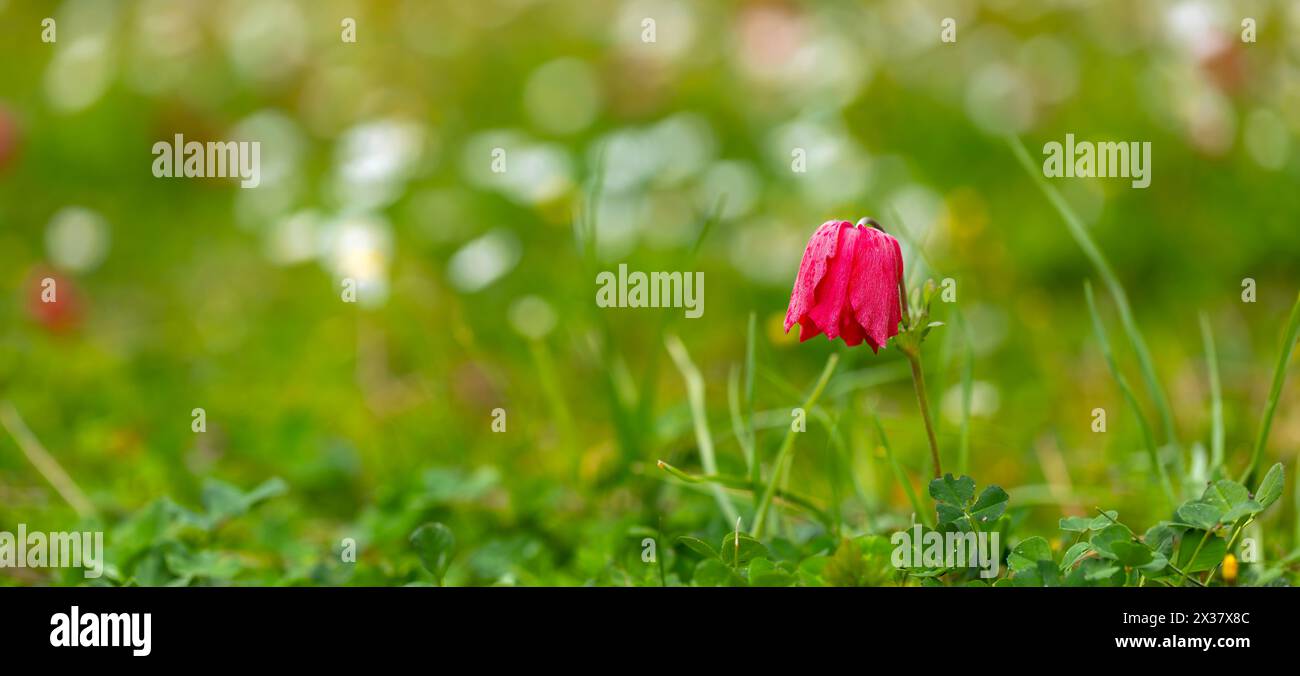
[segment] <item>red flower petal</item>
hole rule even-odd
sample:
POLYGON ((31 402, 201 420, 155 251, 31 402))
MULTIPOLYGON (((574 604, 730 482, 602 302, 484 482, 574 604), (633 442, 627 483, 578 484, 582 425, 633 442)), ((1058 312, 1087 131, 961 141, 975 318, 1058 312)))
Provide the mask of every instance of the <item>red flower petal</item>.
POLYGON ((839 242, 839 231, 850 224, 846 221, 826 221, 811 237, 806 247, 792 293, 784 326, 787 332, 797 322, 801 322, 815 303, 816 288, 826 274, 829 259, 836 255, 839 242))
POLYGON ((797 322, 800 326, 800 342, 825 332, 829 339, 842 338, 847 345, 855 346, 865 342, 876 352, 898 333, 901 314, 899 304, 898 285, 903 275, 901 248, 894 237, 866 225, 855 226, 846 221, 828 221, 818 228, 807 244, 791 296, 785 323, 787 332, 797 322))
POLYGON ((846 222, 844 227, 839 228, 839 240, 835 254, 827 260, 826 271, 816 288, 814 305, 808 311, 808 315, 826 334, 831 340, 841 336, 841 318, 848 308, 848 298, 851 287, 855 282, 854 269, 855 250, 857 250, 860 231, 846 222))
POLYGON ((866 334, 870 344, 877 348, 884 345, 890 337, 897 335, 901 315, 898 296, 898 284, 902 274, 901 252, 894 238, 873 228, 865 228, 854 257, 853 286, 849 297, 855 318, 866 334))

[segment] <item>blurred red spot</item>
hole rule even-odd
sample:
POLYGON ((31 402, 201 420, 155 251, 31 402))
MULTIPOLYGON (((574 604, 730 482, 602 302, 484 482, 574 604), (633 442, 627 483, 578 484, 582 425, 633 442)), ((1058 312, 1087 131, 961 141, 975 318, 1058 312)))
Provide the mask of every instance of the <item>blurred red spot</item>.
POLYGON ((1216 48, 1210 49, 1200 58, 1200 66, 1209 80, 1224 92, 1231 93, 1237 92, 1243 88, 1247 75, 1245 59, 1245 55, 1239 45, 1225 39, 1220 43, 1216 43, 1216 48))
POLYGON ((83 313, 80 295, 70 278, 52 270, 41 268, 37 268, 29 277, 25 285, 26 305, 30 317, 45 329, 57 333, 69 331, 77 327, 80 323, 83 313))
POLYGON ((10 166, 17 155, 18 141, 18 129, 16 117, 4 106, 0 104, 0 173, 2 173, 10 166))

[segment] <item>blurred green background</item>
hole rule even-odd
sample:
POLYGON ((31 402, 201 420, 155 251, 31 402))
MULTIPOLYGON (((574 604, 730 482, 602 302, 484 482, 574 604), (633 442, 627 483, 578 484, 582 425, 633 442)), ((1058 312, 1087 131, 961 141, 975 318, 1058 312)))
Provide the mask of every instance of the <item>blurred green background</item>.
MULTIPOLYGON (((683 379, 665 349, 665 335, 678 335, 705 378, 708 422, 721 472, 746 473, 727 407, 729 374, 744 364, 748 316, 757 316, 755 407, 766 476, 794 408, 839 343, 793 341, 780 327, 805 240, 822 221, 873 216, 902 240, 910 280, 953 278, 958 302, 937 304, 925 361, 945 465, 959 470, 962 371, 972 373, 968 474, 1008 488, 1015 517, 1030 533, 1103 503, 1143 525, 1164 517, 1136 425, 1103 361, 1081 290, 1097 274, 1004 140, 1017 134, 1040 162, 1042 143, 1065 139, 1152 142, 1152 186, 1135 191, 1125 179, 1055 180, 1125 284, 1172 406, 1185 455, 1210 447, 1209 388, 1197 314, 1208 315, 1219 348, 1228 467, 1243 468, 1255 437, 1287 313, 1300 283, 1300 5, 1289 2, 1146 1, 756 2, 483 0, 462 2, 0 0, 0 393, 94 507, 79 515, 29 462, 11 428, 0 435, 0 530, 105 527, 116 582, 222 584, 399 584, 429 580, 406 538, 419 523, 442 521, 456 534, 449 584, 659 584, 661 571, 642 562, 642 538, 694 534, 713 541, 731 529, 708 491, 673 480, 655 462, 702 471, 683 379), (704 271, 705 315, 685 320, 678 309, 597 309, 593 273, 622 263, 634 270, 704 271), (242 190, 232 180, 153 178, 151 146, 179 132, 189 140, 260 140, 261 186, 242 190), (243 513, 237 495, 278 476, 283 493, 243 513), (595 224, 594 255, 584 260, 574 221, 595 224), (36 303, 45 276, 59 281, 59 309, 36 303), (360 282, 359 303, 340 301, 343 278, 360 282), (957 19, 957 42, 939 42, 942 18, 957 19), (1257 43, 1240 42, 1242 17, 1257 20, 1257 43), (1108 433, 1090 431, 1095 407, 1108 410, 1108 433), (41 42, 42 18, 57 20, 57 42, 41 42), (339 560, 344 537, 357 541, 356 564, 339 560), (490 172, 493 148, 506 150, 507 172, 490 172), (191 432, 192 408, 206 410, 207 432, 191 432), (343 17, 356 19, 356 43, 341 41, 343 17), (1242 302, 1243 278, 1257 281, 1257 302, 1242 302), (794 148, 806 151, 807 172, 791 171, 794 148), (494 408, 506 411, 506 432, 491 432, 494 408)), ((886 533, 909 522, 910 506, 891 474, 869 414, 878 414, 900 461, 920 491, 930 464, 905 361, 893 350, 861 349, 846 350, 821 406, 836 421, 834 439, 815 415, 797 439, 789 486, 837 513, 843 534, 886 533)), ((1300 395, 1286 387, 1264 460, 1295 467, 1300 395)), ((1290 497, 1262 519, 1265 551, 1290 551, 1295 510, 1290 497)), ((1137 364, 1106 294, 1099 296, 1122 370, 1140 391, 1137 364)), ((826 534, 802 514, 780 507, 779 533, 795 543, 826 534)), ((0 570, 0 584, 80 583, 77 573, 0 570)), ((732 494, 744 522, 753 518, 748 494, 732 494)), ((671 577, 681 555, 659 540, 671 577)))

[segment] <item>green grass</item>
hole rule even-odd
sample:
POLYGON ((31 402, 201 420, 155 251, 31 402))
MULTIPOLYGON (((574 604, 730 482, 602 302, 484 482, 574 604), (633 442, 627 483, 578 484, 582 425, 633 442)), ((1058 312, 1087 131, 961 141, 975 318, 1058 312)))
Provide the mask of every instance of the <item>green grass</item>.
POLYGON ((60 17, 61 39, 82 33, 70 7, 8 2, 0 12, 0 114, 0 525, 104 531, 110 568, 95 582, 72 570, 29 568, 0 574, 0 585, 944 585, 1293 585, 1300 582, 1300 492, 1294 483, 1300 391, 1286 385, 1300 328, 1297 144, 1285 92, 1267 76, 1290 67, 1296 35, 1266 31, 1230 88, 1171 41, 1150 41, 1122 54, 1097 49, 1111 26, 1151 24, 1141 3, 1077 3, 1016 18, 979 2, 968 8, 977 27, 956 47, 914 43, 906 17, 879 3, 794 3, 756 18, 750 2, 690 9, 651 46, 623 33, 618 4, 551 0, 511 4, 488 26, 453 2, 360 7, 361 42, 338 44, 330 3, 292 2, 302 21, 235 42, 213 38, 250 8, 191 7, 183 56, 136 49, 135 37, 159 31, 140 12, 109 10, 94 26, 111 59, 103 88, 78 86, 30 31, 48 12, 60 17), (954 279, 955 302, 936 301, 924 372, 945 478, 936 486, 906 357, 783 333, 782 320, 805 241, 820 222, 874 216, 902 241, 909 287, 954 279), (174 132, 209 141, 264 124, 263 160, 288 172, 250 191, 214 180, 156 180, 146 150, 174 132), (1045 179, 1036 148, 1069 132, 1090 140, 1151 140, 1155 149, 1151 187, 1139 191, 1120 179, 1045 179), (593 303, 593 277, 622 263, 635 270, 703 272, 707 313, 689 320, 677 308, 602 308, 593 303), (924 529, 976 528, 1001 534, 1000 574, 891 565, 891 536, 920 523, 924 529), (345 191, 345 177, 391 166, 386 152, 347 168, 351 144, 392 119, 415 125, 423 136, 411 165, 385 185, 345 191), (511 243, 518 257, 481 288, 466 287, 458 259, 489 234, 511 243), (104 219, 102 261, 77 265, 77 247, 95 238, 55 229, 56 214, 76 205, 104 219), (340 263, 374 269, 388 294, 371 305, 340 302, 340 263), (374 223, 386 246, 352 260, 333 238, 356 218, 374 223), (59 327, 32 300, 47 274, 79 305, 59 327), (525 297, 555 317, 543 336, 520 329, 512 311, 525 297), (1217 119, 1185 125, 1187 89, 1215 92, 1217 119), (1219 563, 1250 537, 1261 556, 1229 581, 1219 563), (752 33, 787 15, 799 17, 788 48, 752 33), (587 85, 543 87, 549 64, 562 57, 587 85), (989 73, 1009 74, 1005 101, 984 100, 989 73), (483 176, 494 145, 508 150, 508 173, 483 176), (62 109, 57 86, 95 98, 77 110, 62 109), (1087 412, 1110 410, 1107 435, 1091 432, 1087 412), (991 133, 989 122, 1018 122, 1014 139, 991 133), (807 173, 792 170, 792 145, 808 151, 807 173), (1256 279, 1257 301, 1243 303, 1238 281, 1256 279), (206 409, 207 431, 190 430, 193 408, 206 409), (803 407, 808 427, 793 432, 791 410, 803 407), (1289 499, 1262 505, 1278 480, 1289 499), (1003 120, 1007 101, 1029 115, 1003 120))

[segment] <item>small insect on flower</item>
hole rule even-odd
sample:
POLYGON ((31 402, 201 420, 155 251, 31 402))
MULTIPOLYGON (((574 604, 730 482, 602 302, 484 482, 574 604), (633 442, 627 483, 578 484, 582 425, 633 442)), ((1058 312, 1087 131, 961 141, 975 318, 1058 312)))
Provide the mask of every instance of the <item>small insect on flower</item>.
POLYGON ((865 341, 876 352, 898 333, 901 319, 899 283, 903 275, 903 262, 899 242, 891 235, 867 225, 865 219, 856 225, 846 221, 829 221, 820 226, 808 242, 792 292, 785 320, 786 332, 797 322, 800 326, 799 339, 803 341, 823 333, 830 339, 842 338, 847 345, 855 346, 865 341))
POLYGON ((1229 553, 1225 557, 1222 563, 1223 580, 1230 584, 1234 584, 1237 577, 1239 565, 1237 559, 1233 554, 1229 553))

